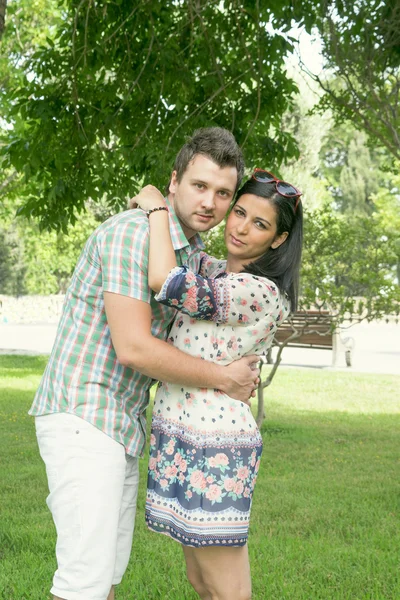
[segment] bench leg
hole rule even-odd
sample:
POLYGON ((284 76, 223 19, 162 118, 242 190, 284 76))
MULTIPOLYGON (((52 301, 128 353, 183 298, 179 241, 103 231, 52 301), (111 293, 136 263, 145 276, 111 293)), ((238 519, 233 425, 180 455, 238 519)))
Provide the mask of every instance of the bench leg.
POLYGON ((336 367, 337 366, 338 356, 338 342, 339 344, 338 334, 335 330, 332 335, 332 367, 336 367))

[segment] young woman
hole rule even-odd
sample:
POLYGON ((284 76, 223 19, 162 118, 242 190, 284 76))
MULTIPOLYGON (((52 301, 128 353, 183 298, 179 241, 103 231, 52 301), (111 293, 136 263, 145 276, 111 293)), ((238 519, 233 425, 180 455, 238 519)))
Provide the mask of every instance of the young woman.
MULTIPOLYGON (((186 388, 162 382, 155 397, 150 445, 146 521, 151 530, 168 535, 182 544, 190 582, 203 600, 246 600, 251 597, 251 582, 247 548, 250 508, 262 450, 262 439, 249 407, 216 390, 186 388)), ((168 216, 162 195, 149 185, 135 200, 148 213, 150 225, 149 282, 159 301, 179 310, 168 341, 190 354, 226 364, 246 354, 261 354, 270 346, 277 327, 297 305, 298 285, 302 243, 302 208, 299 191, 292 185, 279 180, 269 172, 258 169, 238 192, 225 226, 226 264, 204 254, 200 275, 177 265, 168 229, 168 216)))

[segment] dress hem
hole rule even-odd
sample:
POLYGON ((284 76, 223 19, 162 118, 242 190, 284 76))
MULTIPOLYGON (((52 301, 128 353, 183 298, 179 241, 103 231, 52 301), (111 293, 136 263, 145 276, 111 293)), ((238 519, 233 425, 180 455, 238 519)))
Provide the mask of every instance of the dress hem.
POLYGON ((214 547, 218 547, 222 548, 241 547, 247 544, 248 538, 247 536, 239 538, 226 537, 217 539, 216 536, 210 537, 202 536, 201 538, 198 536, 186 536, 178 532, 175 528, 170 525, 157 522, 146 514, 145 519, 148 529, 156 533, 162 534, 185 546, 197 548, 214 547))

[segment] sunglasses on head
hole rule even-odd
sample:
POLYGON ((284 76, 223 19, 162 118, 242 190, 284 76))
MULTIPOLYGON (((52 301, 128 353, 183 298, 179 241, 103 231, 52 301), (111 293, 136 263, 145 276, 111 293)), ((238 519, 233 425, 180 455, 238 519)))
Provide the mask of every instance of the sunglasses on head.
POLYGON ((294 211, 296 211, 300 198, 302 194, 298 189, 291 184, 287 182, 278 179, 271 173, 265 170, 261 169, 255 169, 252 175, 252 178, 261 183, 267 183, 265 184, 275 183, 276 191, 280 195, 286 198, 296 198, 296 202, 295 204, 294 211))

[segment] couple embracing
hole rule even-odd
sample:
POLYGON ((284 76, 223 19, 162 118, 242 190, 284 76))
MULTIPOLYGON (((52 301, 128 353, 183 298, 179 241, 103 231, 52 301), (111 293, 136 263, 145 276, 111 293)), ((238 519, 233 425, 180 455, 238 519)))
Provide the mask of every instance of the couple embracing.
POLYGON ((48 503, 57 531, 57 567, 51 591, 56 600, 114 600, 114 588, 121 580, 128 563, 132 543, 138 485, 138 457, 142 455, 145 441, 145 410, 149 401, 149 390, 154 380, 160 381, 153 410, 145 522, 151 530, 167 535, 181 544, 186 562, 188 579, 202 600, 246 600, 252 596, 247 544, 251 503, 262 451, 262 440, 247 402, 258 383, 257 356, 269 347, 278 326, 296 306, 302 239, 302 209, 299 192, 293 185, 277 180, 270 172, 257 169, 239 190, 245 166, 241 152, 230 132, 219 128, 208 128, 196 131, 177 155, 165 199, 153 186, 147 186, 132 201, 143 210, 129 210, 107 220, 90 237, 78 261, 66 297, 54 347, 30 412, 34 416, 40 452, 46 466, 49 489, 48 503), (226 263, 205 254, 199 234, 220 223, 231 206, 225 229, 226 263))

